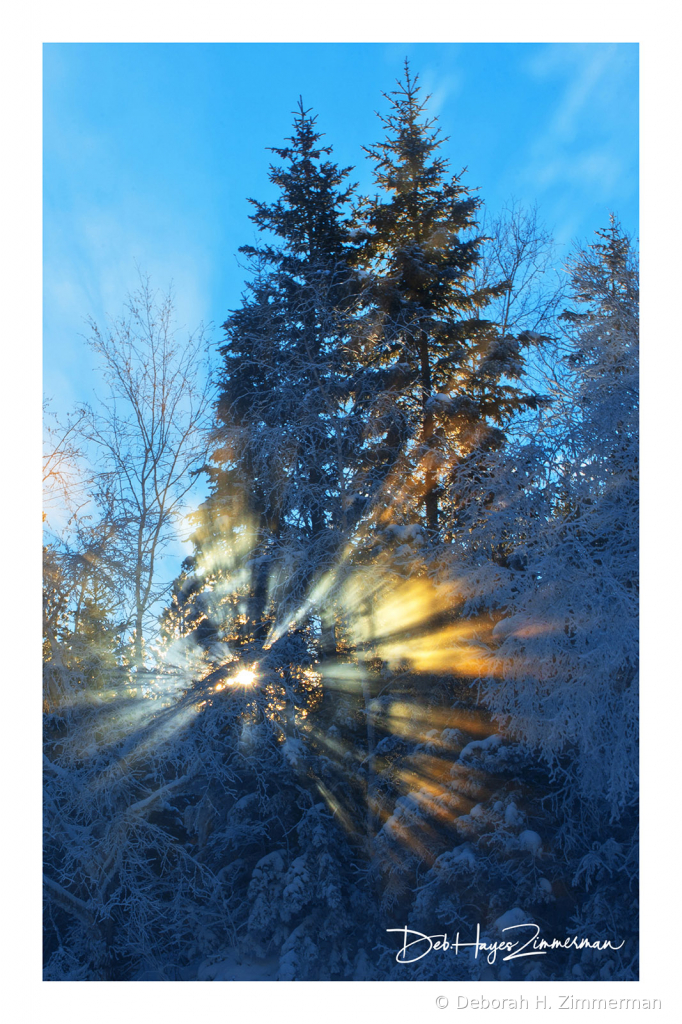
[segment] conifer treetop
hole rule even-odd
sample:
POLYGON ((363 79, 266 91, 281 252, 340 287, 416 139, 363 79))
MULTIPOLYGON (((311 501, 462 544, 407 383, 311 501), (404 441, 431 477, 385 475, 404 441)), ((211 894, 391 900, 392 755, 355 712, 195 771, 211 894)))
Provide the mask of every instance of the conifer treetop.
MULTIPOLYGON (((309 260, 322 256, 340 255, 348 239, 347 230, 340 215, 354 191, 354 186, 344 184, 352 168, 339 166, 329 159, 333 147, 318 145, 324 134, 316 130, 317 116, 312 114, 312 108, 305 108, 301 96, 294 114, 293 134, 285 140, 291 144, 283 147, 269 147, 285 164, 281 165, 270 164, 268 180, 279 188, 280 196, 272 204, 249 198, 255 212, 249 218, 262 231, 267 231, 285 242, 285 253, 309 260)), ((271 264, 281 262, 282 250, 266 245, 242 246, 239 251, 262 259, 271 264)))

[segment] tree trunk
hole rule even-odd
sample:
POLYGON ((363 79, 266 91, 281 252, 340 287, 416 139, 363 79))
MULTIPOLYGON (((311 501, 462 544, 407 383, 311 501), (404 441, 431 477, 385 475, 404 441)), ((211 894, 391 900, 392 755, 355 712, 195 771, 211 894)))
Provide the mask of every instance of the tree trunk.
POLYGON ((433 442, 434 420, 433 414, 428 408, 428 402, 432 393, 427 332, 421 331, 419 339, 419 346, 421 370, 422 414, 422 446, 424 450, 423 462, 424 468, 424 501, 427 529, 430 536, 435 536, 438 528, 438 506, 437 481, 435 467, 435 453, 433 449, 433 442))

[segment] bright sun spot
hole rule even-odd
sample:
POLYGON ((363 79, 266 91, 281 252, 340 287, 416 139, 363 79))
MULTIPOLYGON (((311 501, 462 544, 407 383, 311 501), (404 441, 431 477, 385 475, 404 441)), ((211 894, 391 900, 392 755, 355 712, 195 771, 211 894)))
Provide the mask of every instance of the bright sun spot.
POLYGON ((251 686, 255 681, 255 673, 248 669, 242 669, 235 675, 235 682, 243 686, 251 686))

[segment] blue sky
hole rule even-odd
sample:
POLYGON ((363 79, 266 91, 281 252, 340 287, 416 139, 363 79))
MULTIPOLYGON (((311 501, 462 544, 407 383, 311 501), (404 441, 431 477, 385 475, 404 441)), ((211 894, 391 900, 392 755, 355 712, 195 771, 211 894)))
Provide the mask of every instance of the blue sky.
POLYGON ((245 275, 235 256, 238 246, 254 240, 247 197, 266 198, 273 193, 267 180, 268 146, 279 146, 290 131, 292 112, 300 95, 314 110, 339 163, 356 167, 352 177, 364 189, 371 188, 371 168, 361 149, 382 137, 376 111, 387 110, 382 93, 392 89, 406 55, 432 98, 430 105, 449 140, 443 148, 454 172, 468 167, 464 181, 479 191, 492 214, 512 196, 526 204, 538 203, 540 214, 562 246, 590 236, 616 211, 626 229, 637 235, 638 107, 638 47, 634 44, 109 44, 57 44, 44 46, 44 387, 58 411, 87 396, 98 378, 83 340, 84 318, 118 312, 141 267, 161 289, 173 281, 181 322, 191 329, 199 322, 220 324, 239 299, 245 275))

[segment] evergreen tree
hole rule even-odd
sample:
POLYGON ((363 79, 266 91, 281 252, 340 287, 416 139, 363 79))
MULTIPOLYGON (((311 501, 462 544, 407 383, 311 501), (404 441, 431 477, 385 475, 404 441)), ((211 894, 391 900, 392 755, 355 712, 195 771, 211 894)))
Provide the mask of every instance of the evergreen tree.
MULTIPOLYGON (((227 797, 216 773, 210 786, 210 818, 227 823, 213 826, 205 856, 220 855, 230 877, 239 919, 245 926, 244 950, 280 956, 280 977, 348 977, 356 973, 363 923, 372 899, 355 864, 366 838, 343 813, 344 772, 333 759, 324 723, 332 720, 335 704, 323 690, 317 662, 336 653, 337 638, 321 600, 311 600, 311 591, 334 567, 359 512, 352 496, 364 426, 348 384, 348 322, 358 283, 349 261, 350 233, 342 215, 351 193, 344 183, 349 172, 332 164, 311 115, 300 103, 289 145, 273 150, 284 165, 269 170, 280 197, 272 203, 253 202, 260 243, 242 248, 254 272, 241 306, 225 321, 214 452, 208 469, 211 493, 195 517, 194 555, 185 562, 163 624, 171 657, 188 679, 189 691, 204 696, 208 738, 228 707, 234 716, 224 755, 232 775, 227 797), (253 672, 251 685, 239 684, 244 672, 253 672)), ((196 804, 197 822, 209 812, 196 804)))
MULTIPOLYGON (((522 512, 514 566, 482 565, 481 573, 496 573, 495 599, 511 601, 497 629, 504 666, 504 683, 490 681, 488 695, 495 710, 517 716, 525 738, 538 744, 552 762, 573 738, 581 753, 574 761, 580 790, 596 806, 603 799, 617 816, 632 796, 636 775, 635 761, 637 633, 638 384, 638 290, 636 261, 632 246, 615 221, 594 246, 576 251, 569 263, 575 307, 564 314, 570 387, 558 397, 545 428, 545 446, 514 453, 505 471, 544 461, 544 494, 536 492, 533 509, 516 483, 501 496, 499 513, 507 518, 522 512)), ((494 529, 495 509, 490 509, 487 529, 494 529)))
POLYGON ((476 217, 482 201, 455 175, 449 178, 447 162, 438 152, 444 141, 434 120, 425 118, 426 100, 421 100, 417 75, 413 77, 406 61, 404 79, 388 97, 392 110, 381 119, 387 133, 384 141, 366 150, 374 162, 378 196, 363 201, 359 210, 362 263, 371 280, 365 291, 365 336, 360 346, 362 358, 375 365, 403 367, 405 380, 397 399, 411 423, 412 441, 407 467, 419 479, 426 527, 432 537, 438 532, 441 486, 458 459, 476 449, 494 448, 502 442, 502 427, 516 411, 537 402, 517 384, 523 368, 521 349, 531 338, 500 334, 495 324, 481 317, 486 306, 509 288, 507 281, 476 287, 475 272, 485 239, 476 234, 476 217))
MULTIPOLYGON (((634 977, 636 955, 638 646, 638 284, 636 252, 614 218, 593 246, 578 249, 569 260, 573 306, 564 313, 565 334, 554 354, 565 361, 563 373, 554 371, 553 400, 534 439, 518 443, 499 457, 494 476, 495 497, 477 518, 470 518, 471 548, 461 567, 470 613, 489 612, 496 623, 486 640, 480 683, 483 701, 510 735, 521 741, 552 776, 551 798, 556 814, 556 847, 564 850, 570 869, 565 883, 572 887, 576 918, 584 930, 600 936, 617 931, 627 942, 612 965, 618 977, 634 977), (503 562, 489 557, 504 529, 513 539, 512 554, 503 562)), ((604 977, 600 963, 576 966, 579 977, 604 977)))
POLYGON ((79 690, 81 695, 115 685, 120 680, 121 636, 125 629, 112 550, 115 546, 114 530, 104 517, 96 526, 78 524, 71 545, 55 538, 43 548, 43 646, 45 709, 54 712, 63 704, 69 705, 79 690))
POLYGON ((235 522, 247 523, 253 542, 250 564, 252 595, 247 617, 255 639, 262 643, 268 635, 267 606, 275 591, 279 618, 285 618, 301 605, 314 578, 330 567, 345 538, 353 500, 350 494, 358 423, 351 413, 344 365, 347 318, 357 287, 348 257, 351 236, 343 216, 352 191, 346 182, 350 169, 337 167, 329 158, 332 149, 321 145, 315 119, 300 101, 289 146, 273 149, 284 165, 270 167, 269 179, 280 191, 274 203, 255 202, 252 220, 262 234, 260 244, 241 248, 255 273, 243 302, 224 324, 226 336, 220 382, 218 443, 210 470, 214 500, 235 522))

